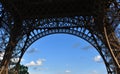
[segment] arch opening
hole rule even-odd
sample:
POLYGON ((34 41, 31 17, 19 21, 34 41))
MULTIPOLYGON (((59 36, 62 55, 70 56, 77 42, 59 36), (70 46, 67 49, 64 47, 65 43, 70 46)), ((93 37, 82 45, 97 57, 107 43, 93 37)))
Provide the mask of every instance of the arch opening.
POLYGON ((95 25, 94 20, 94 18, 93 17, 89 17, 90 19, 89 21, 88 17, 77 17, 73 18, 61 18, 51 19, 35 20, 39 22, 35 23, 35 27, 29 31, 29 35, 26 37, 28 37, 26 41, 27 43, 23 46, 25 46, 23 50, 24 51, 26 51, 30 45, 32 45, 34 42, 43 37, 53 34, 61 33, 74 35, 78 37, 83 39, 89 43, 94 47, 96 48, 96 49, 99 53, 103 59, 106 66, 106 67, 108 74, 111 73, 115 73, 115 66, 113 60, 113 58, 112 58, 108 49, 102 40, 102 37, 100 33, 95 31, 94 30, 95 25))
MULTIPOLYGON (((74 73, 73 72, 77 70, 77 72, 75 73, 74 74, 81 73, 83 74, 87 74, 91 72, 91 74, 95 73, 102 74, 107 74, 105 70, 105 66, 103 60, 100 60, 100 56, 98 52, 96 52, 95 48, 89 44, 89 43, 84 40, 79 38, 80 37, 76 37, 72 35, 66 34, 54 34, 47 36, 38 40, 31 45, 26 52, 26 54, 30 54, 28 55, 23 55, 29 57, 30 55, 35 57, 30 57, 33 59, 28 62, 28 63, 32 62, 31 61, 36 58, 37 59, 33 62, 37 64, 37 60, 43 60, 43 65, 41 65, 42 66, 38 68, 42 68, 41 67, 47 70, 42 70, 41 73, 44 72, 44 74, 47 74, 49 68, 48 69, 44 66, 46 63, 48 67, 49 66, 48 62, 47 64, 48 61, 52 62, 50 58, 49 59, 50 55, 52 59, 53 56, 53 61, 52 65, 49 65, 51 66, 53 66, 50 70, 56 70, 53 67, 62 67, 63 71, 62 69, 61 73, 66 72, 66 74, 72 74, 74 73), (67 59, 65 57, 69 57, 69 59, 67 58, 68 59, 67 62, 69 62, 67 63, 63 61, 67 59), (98 68, 98 64, 100 68, 99 69, 101 70, 95 70, 95 66, 96 67, 98 68), (39 59, 34 56, 38 56, 39 54, 41 58, 39 59), (71 71, 74 67, 76 70, 71 71), (33 51, 34 49, 35 53, 31 51, 33 51), (79 62, 82 61, 82 64, 79 62), (56 64, 54 65, 54 63, 58 63, 56 64), (63 64, 62 66, 61 64, 62 62, 63 64), (73 64, 72 66, 71 64, 72 62, 73 64), (84 53, 84 54, 82 53, 83 51, 84 53), (46 54, 48 53, 49 55, 46 54), (87 72, 84 71, 86 70, 87 72), (102 67, 101 65, 102 63, 102 67), (88 50, 89 49, 91 50, 88 50), (83 55, 80 55, 81 54, 83 55), (65 56, 66 55, 68 56, 65 56), (64 59, 63 57, 64 56, 64 59), (87 58, 88 57, 90 58, 87 58), (54 60, 55 59, 57 60, 54 60), (70 65, 69 63, 70 62, 70 65), (59 64, 60 63, 60 66, 59 64), (92 65, 93 64, 95 65, 92 65), (91 67, 93 68, 90 68, 91 67), (78 72, 79 70, 79 73, 78 72)), ((33 71, 32 69, 36 67, 32 67, 31 71, 33 71)), ((52 73, 56 74, 56 72, 54 72, 52 73)), ((59 71, 57 70, 55 71, 58 71, 59 74, 59 71)), ((30 64, 26 64, 29 65, 30 65, 30 64)))

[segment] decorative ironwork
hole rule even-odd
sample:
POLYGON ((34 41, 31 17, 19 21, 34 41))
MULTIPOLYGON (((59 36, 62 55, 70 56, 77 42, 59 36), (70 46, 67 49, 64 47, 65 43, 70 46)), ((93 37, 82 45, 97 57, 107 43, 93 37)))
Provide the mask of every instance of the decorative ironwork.
MULTIPOLYGON (((60 14, 59 10, 56 9, 58 8, 64 8, 65 4, 63 4, 64 6, 62 7, 58 4, 56 8, 53 7, 54 5, 50 7, 50 9, 48 7, 53 4, 52 3, 57 3, 52 0, 49 2, 46 2, 46 0, 43 0, 43 5, 40 5, 45 7, 43 8, 37 8, 42 10, 39 14, 32 14, 34 9, 36 13, 38 13, 39 10, 38 10, 34 7, 35 3, 37 7, 38 7, 39 3, 37 5, 35 1, 30 0, 30 4, 33 4, 31 8, 35 8, 27 15, 29 8, 25 10, 25 14, 23 11, 22 13, 21 4, 17 5, 19 1, 21 3, 22 1, 18 0, 20 1, 11 0, 13 1, 0 0, 1 4, 0 5, 0 51, 4 53, 4 57, 0 64, 0 68, 1 68, 0 74, 7 74, 9 68, 10 70, 12 65, 13 70, 17 71, 18 69, 17 65, 18 66, 25 52, 29 46, 37 40, 45 36, 52 34, 58 33, 62 33, 71 34, 79 37, 85 40, 95 47, 96 49, 102 57, 106 66, 106 71, 107 69, 108 74, 119 74, 120 72, 120 53, 119 24, 120 15, 119 10, 120 10, 119 1, 114 0, 104 1, 98 0, 93 2, 93 0, 89 0, 90 4, 83 6, 86 5, 81 3, 82 7, 90 6, 92 2, 93 6, 90 7, 90 13, 86 12, 85 15, 83 12, 88 11, 88 9, 82 12, 76 10, 75 9, 75 13, 71 13, 70 9, 68 9, 69 6, 71 7, 71 4, 64 2, 70 5, 67 7, 68 11, 60 10, 64 15, 61 15, 60 14), (17 62, 13 63, 11 60, 12 58, 15 59, 15 58, 19 58, 17 62), (51 14, 47 13, 44 9, 48 9, 48 11, 51 14), (66 16, 65 15, 69 10, 70 14, 66 16), (43 12, 46 12, 44 15, 42 16, 45 18, 41 18, 43 12), (49 10, 52 8, 54 8, 53 12, 49 10), (44 6, 46 3, 48 4, 48 6, 44 6), (58 14, 54 11, 57 10, 58 14), (96 7, 98 7, 98 10, 96 10, 96 7), (51 15, 53 17, 48 17, 51 15), (56 15, 52 14, 56 13, 56 15), (10 7, 8 6, 13 5, 10 7), (80 14, 77 13, 81 12, 80 13, 80 14), (78 15, 76 16, 73 15, 78 15)), ((24 6, 28 7, 25 5, 26 1, 23 1, 23 6, 24 6)), ((71 0, 70 1, 70 3, 75 1, 71 0)), ((82 3, 86 3, 87 0, 86 0, 82 3)), ((77 5, 73 5, 73 10, 75 6, 77 5)), ((27 5, 29 5, 30 6, 28 2, 27 5)), ((60 2, 62 1, 57 1, 60 2)), ((82 9, 84 8, 79 8, 82 9)))
MULTIPOLYGON (((80 17, 77 16, 73 18, 64 17, 66 18, 58 18, 48 19, 44 19, 41 21, 42 20, 38 21, 40 20, 34 20, 36 21, 35 24, 36 27, 33 28, 29 33, 30 33, 26 44, 24 50, 25 52, 27 48, 33 43, 37 40, 47 35, 58 33, 65 33, 74 35, 79 37, 85 40, 95 47, 102 57, 106 65, 106 66, 108 73, 115 73, 115 66, 108 49, 106 46, 106 44, 102 41, 104 41, 104 37, 102 37, 102 35, 94 30, 95 25, 94 21, 94 17, 90 16, 89 18, 88 16, 84 17, 80 16, 80 17)), ((33 24, 34 23, 30 24, 33 25, 33 24)))

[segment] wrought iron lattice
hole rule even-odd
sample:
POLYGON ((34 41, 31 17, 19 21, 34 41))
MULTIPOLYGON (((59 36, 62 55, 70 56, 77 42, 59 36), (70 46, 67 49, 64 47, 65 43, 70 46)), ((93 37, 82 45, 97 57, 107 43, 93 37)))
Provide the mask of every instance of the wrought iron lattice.
POLYGON ((100 53, 103 58, 104 62, 105 62, 108 73, 114 73, 115 71, 115 66, 108 49, 104 43, 104 39, 101 34, 101 33, 96 32, 94 27, 95 27, 94 18, 93 16, 87 17, 89 16, 84 17, 80 16, 75 16, 77 17, 68 18, 70 17, 60 18, 55 18, 38 20, 38 19, 33 20, 29 21, 24 21, 24 26, 27 26, 27 24, 31 25, 34 28, 27 27, 30 28, 29 31, 26 31, 28 35, 26 35, 26 37, 28 36, 28 38, 26 38, 23 43, 26 42, 26 44, 24 45, 24 49, 22 51, 17 49, 16 48, 17 52, 16 54, 16 51, 14 55, 17 55, 18 57, 22 57, 25 52, 29 46, 37 40, 43 37, 51 34, 60 33, 65 33, 74 35, 79 37, 85 40, 95 47, 99 53, 100 53), (34 26, 32 25, 34 24, 34 26), (27 42, 26 40, 26 39, 27 39, 27 42), (33 22, 34 20, 34 23, 33 22), (19 54, 21 55, 18 55, 19 54))
POLYGON ((98 0, 93 2, 93 0, 89 0, 79 1, 70 0, 70 2, 64 1, 62 2, 66 2, 63 5, 61 1, 58 1, 61 4, 55 5, 57 4, 57 1, 53 0, 48 1, 44 0, 40 3, 38 0, 34 1, 31 0, 29 3, 25 3, 29 1, 25 0, 19 0, 17 1, 13 0, 9 1, 5 0, 0 0, 1 4, 0 5, 0 42, 1 48, 0 46, 0 51, 5 51, 4 57, 0 65, 1 70, 0 72, 1 74, 5 74, 7 72, 8 64, 13 66, 13 70, 15 67, 15 71, 18 71, 17 67, 19 64, 25 52, 29 46, 37 40, 45 36, 52 34, 58 33, 62 33, 71 34, 79 37, 85 40, 95 47, 102 57, 106 66, 106 71, 107 69, 108 74, 119 74, 120 72, 120 57, 119 59, 120 53, 119 28, 120 10, 119 1, 113 0, 108 0, 104 1, 98 0), (16 59, 14 58, 19 58, 17 62, 13 63, 10 58, 16 59), (78 7, 82 10, 75 10, 76 7, 78 7), (82 6, 80 8, 79 3, 84 3, 80 5, 82 6), (90 9, 86 7, 91 6, 90 9), (70 3, 72 3, 73 2, 73 7, 70 3), (25 7, 26 8, 22 9, 24 5, 25 7), (72 7, 72 9, 69 9, 69 7, 72 7), (98 10, 95 10, 97 6, 98 10), (83 8, 87 8, 86 10, 84 9, 83 11, 83 8), (74 10, 74 13, 70 12, 74 10), (30 7, 34 9, 30 9, 29 5, 30 7), (31 11, 27 14, 29 10, 31 11), (57 8, 53 7, 56 5, 56 7, 57 8), (65 7, 65 10, 62 9, 65 7), (68 13, 69 12, 68 16, 66 13, 68 13), (89 13, 86 11, 90 11, 89 13), (85 3, 90 2, 87 4, 85 3), (77 4, 74 4, 74 3, 78 3, 77 4), (23 5, 20 4, 24 3, 23 4, 23 5), (50 10, 53 9, 53 11, 50 10), (41 10, 41 12, 38 11, 41 10), (67 6, 65 5, 68 4, 67 6), (38 6, 40 5, 41 7, 38 6), (57 9, 59 8, 60 10, 57 9))

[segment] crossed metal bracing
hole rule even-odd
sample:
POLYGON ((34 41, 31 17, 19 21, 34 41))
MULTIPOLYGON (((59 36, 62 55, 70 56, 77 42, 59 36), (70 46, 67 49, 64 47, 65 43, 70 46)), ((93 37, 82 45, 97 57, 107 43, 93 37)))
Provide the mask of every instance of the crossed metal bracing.
MULTIPOLYGON (((20 63, 21 59, 23 56, 28 47, 37 40, 43 37, 51 34, 62 33, 71 34, 79 37, 85 40, 95 47, 96 49, 102 57, 106 66, 106 71, 107 69, 108 74, 119 74, 120 72, 120 57, 119 59, 120 53, 120 47, 119 36, 116 36, 115 32, 117 27, 119 28, 118 26, 120 22, 119 21, 119 11, 118 13, 120 6, 116 7, 117 6, 113 3, 111 3, 109 10, 107 9, 106 8, 107 12, 105 16, 102 16, 102 13, 101 16, 86 16, 73 16, 61 17, 43 18, 44 19, 37 18, 23 19, 19 21, 19 16, 18 19, 14 18, 13 17, 10 13, 5 11, 5 10, 0 3, 0 51, 6 52, 4 51, 6 51, 6 47, 14 46, 14 47, 11 52, 10 50, 9 53, 11 53, 12 51, 12 55, 11 58, 19 58, 19 60, 15 63, 11 62, 8 64, 15 66, 13 67, 17 68, 17 65, 20 63), (11 38, 11 36, 16 39, 16 45, 14 42, 10 42, 11 38), (16 25, 16 24, 20 26, 18 28, 16 25), (105 18, 100 18, 102 17, 104 17, 105 18), (12 32, 13 34, 10 33, 12 32), (16 31, 18 32, 15 32, 16 31), (15 36, 16 35, 18 36, 15 36)), ((8 53, 8 52, 5 53, 9 54, 8 53)), ((99 15, 101 14, 97 14, 99 15)))
MULTIPOLYGON (((101 33, 102 32, 96 32, 95 27, 96 26, 94 21, 94 17, 92 16, 85 16, 87 17, 79 16, 77 16, 75 17, 56 18, 52 18, 39 20, 37 19, 29 21, 27 20, 23 22, 26 29, 23 30, 27 33, 23 33, 25 34, 21 40, 20 40, 15 49, 13 54, 13 58, 15 56, 21 59, 28 47, 37 40, 43 37, 51 34, 60 33, 65 33, 74 35, 79 37, 85 40, 95 47, 102 57, 106 66, 106 68, 109 74, 115 74, 116 72, 115 73, 116 69, 116 66, 111 55, 109 51, 109 48, 107 48, 105 43, 104 42, 104 38, 101 33)), ((19 61, 20 63, 20 60, 19 61)))

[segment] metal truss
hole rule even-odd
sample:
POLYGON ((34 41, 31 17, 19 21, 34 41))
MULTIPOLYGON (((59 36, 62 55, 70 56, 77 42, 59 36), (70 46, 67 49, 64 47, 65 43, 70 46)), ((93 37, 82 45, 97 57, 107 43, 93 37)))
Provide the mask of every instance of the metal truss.
MULTIPOLYGON (((12 54, 11 57, 12 58, 19 58, 19 59, 16 63, 10 62, 9 64, 13 66, 12 68, 14 69, 15 67, 15 71, 19 68, 16 66, 18 66, 21 60, 21 59, 28 48, 29 46, 39 39, 45 36, 52 34, 60 33, 71 34, 79 37, 85 40, 91 44, 92 46, 96 48, 96 49, 102 57, 106 66, 106 71, 107 69, 108 74, 119 74, 120 72, 120 57, 119 59, 120 53, 120 45, 118 29, 117 29, 119 25, 120 21, 119 23, 120 16, 119 18, 119 8, 120 10, 119 2, 115 3, 117 2, 114 0, 109 0, 111 1, 105 1, 105 3, 107 2, 109 7, 105 7, 104 12, 99 11, 101 12, 96 16, 82 16, 62 17, 44 18, 43 19, 37 18, 33 18, 21 20, 18 23, 19 16, 18 19, 13 18, 13 17, 10 13, 5 11, 5 10, 2 6, 2 4, 0 4, 0 51, 4 52, 5 51, 7 56, 8 53, 12 54), (13 38, 13 41, 16 41, 14 42, 12 42, 11 38, 13 38), (17 33, 15 32, 16 30, 17 32, 17 33)), ((2 71, 5 68, 1 68, 2 71)), ((8 68, 11 69, 11 67, 8 68)))
POLYGON ((71 34, 79 37, 87 41, 88 42, 97 49, 97 50, 102 57, 106 66, 106 70, 108 71, 108 74, 116 74, 116 66, 113 59, 111 54, 110 53, 109 49, 106 45, 104 38, 104 36, 103 38, 101 31, 100 33, 95 31, 96 26, 94 22, 94 17, 92 16, 85 16, 87 17, 79 16, 77 16, 75 17, 56 18, 52 18, 39 20, 37 19, 29 21, 28 20, 24 21, 24 26, 28 27, 27 28, 26 32, 27 32, 24 39, 22 39, 23 43, 23 46, 19 47, 21 44, 22 43, 18 43, 18 45, 16 49, 17 52, 14 53, 14 57, 15 56, 21 57, 19 58, 21 59, 28 47, 32 44, 37 40, 43 37, 51 34, 62 33, 71 34), (20 48, 19 50, 17 49, 20 48), (28 25, 29 23, 29 27, 28 25), (31 27, 32 25, 32 29, 31 27))

